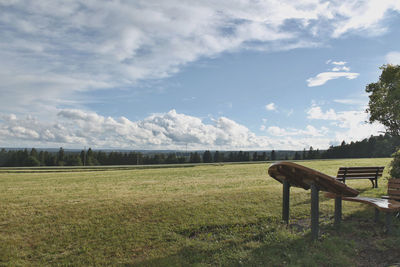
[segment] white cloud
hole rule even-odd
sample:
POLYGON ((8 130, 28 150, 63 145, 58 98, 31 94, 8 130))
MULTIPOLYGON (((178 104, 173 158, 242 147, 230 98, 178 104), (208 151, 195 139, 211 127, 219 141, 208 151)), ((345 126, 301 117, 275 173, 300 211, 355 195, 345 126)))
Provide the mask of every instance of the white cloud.
POLYGON ((331 64, 336 65, 344 65, 348 62, 342 61, 334 61, 332 62, 331 63, 331 64))
POLYGON ((347 105, 353 105, 366 106, 368 102, 368 100, 364 98, 348 98, 346 99, 334 99, 334 102, 347 105))
POLYGON ((268 127, 267 131, 270 135, 275 136, 287 137, 290 136, 307 136, 320 137, 324 136, 327 132, 329 130, 325 127, 320 127, 322 128, 318 130, 318 129, 311 125, 307 125, 305 129, 283 128, 277 127, 279 126, 272 126, 268 127))
POLYGON ((344 77, 350 80, 358 77, 360 73, 350 73, 350 68, 346 66, 344 66, 348 63, 344 61, 335 61, 329 60, 324 63, 334 65, 330 72, 323 72, 318 74, 314 77, 312 77, 306 80, 309 87, 320 86, 324 84, 330 80, 337 79, 337 78, 344 77))
POLYGON ((152 0, 122 1, 91 1, 75 0, 69 1, 17 0, 0 2, 0 23, 2 27, 0 34, 0 59, 2 63, 0 67, 1 92, 0 107, 3 112, 41 111, 45 107, 47 112, 63 105, 78 105, 86 102, 79 93, 84 91, 119 88, 129 88, 141 81, 164 78, 176 73, 187 64, 203 58, 215 57, 225 52, 234 52, 243 49, 270 50, 294 49, 300 47, 313 47, 321 41, 318 33, 322 30, 335 38, 355 30, 386 29, 381 23, 387 11, 400 11, 399 1, 359 1, 343 2, 339 1, 323 2, 315 0, 289 1, 252 1, 246 0, 189 2, 173 0, 160 1, 152 0), (295 22, 299 27, 286 27, 289 22, 295 22))
POLYGON ((64 109, 58 112, 56 120, 52 122, 44 122, 32 117, 20 118, 14 116, 2 116, 3 122, 0 121, 0 130, 2 134, 0 144, 9 146, 13 143, 20 147, 25 141, 29 146, 45 144, 55 146, 81 147, 85 145, 100 148, 117 148, 144 149, 157 148, 170 149, 183 148, 188 144, 191 149, 211 148, 222 149, 233 149, 263 147, 270 147, 270 141, 264 137, 258 137, 247 128, 227 118, 223 117, 214 120, 213 124, 204 124, 200 118, 177 113, 174 109, 166 113, 151 115, 143 120, 134 122, 124 117, 116 118, 100 116, 96 113, 79 110, 64 109))
POLYGON ((387 54, 385 58, 387 63, 389 64, 400 65, 400 52, 396 51, 392 51, 387 54))
POLYGON ((321 107, 314 105, 307 111, 307 118, 310 119, 332 120, 337 120, 337 115, 336 113, 332 108, 328 110, 325 112, 322 111, 321 107))
POLYGON ((339 128, 335 133, 334 139, 338 142, 344 140, 347 142, 353 141, 357 141, 370 136, 371 135, 376 135, 382 133, 384 129, 383 125, 376 123, 371 124, 367 123, 368 119, 368 114, 363 110, 357 110, 343 111, 337 112, 331 108, 324 112, 321 107, 314 105, 307 112, 307 118, 314 120, 326 120, 331 121, 331 124, 339 128))
POLYGON ((268 104, 265 106, 265 109, 268 111, 273 111, 277 109, 276 105, 274 105, 276 104, 272 102, 268 104))
POLYGON ((115 118, 102 116, 94 112, 72 109, 59 110, 54 120, 40 120, 31 116, 21 117, 12 114, 0 116, 0 146, 13 147, 52 147, 81 148, 86 145, 95 148, 155 149, 185 149, 187 144, 190 149, 212 149, 227 150, 250 149, 300 149, 311 146, 322 149, 327 147, 333 142, 340 142, 344 140, 348 142, 363 139, 384 129, 381 125, 363 123, 367 118, 366 113, 362 111, 349 111, 337 112, 332 109, 324 111, 319 106, 313 106, 307 113, 309 119, 329 120, 331 124, 329 128, 325 126, 317 127, 309 124, 304 129, 284 128, 277 126, 262 126, 259 130, 268 132, 269 136, 258 136, 243 125, 225 117, 212 120, 212 123, 205 123, 199 118, 178 113, 174 109, 166 113, 154 114, 140 121, 132 121, 124 117, 115 118), (331 127, 336 127, 335 131, 331 127))
POLYGON ((349 80, 357 78, 359 75, 359 73, 341 72, 322 72, 317 75, 306 80, 309 87, 320 86, 326 83, 327 81, 335 79, 342 77, 349 79, 349 80))
POLYGON ((342 71, 340 70, 346 71, 350 71, 350 68, 345 66, 341 66, 343 67, 336 67, 332 68, 332 71, 342 71))
POLYGON ((400 11, 400 6, 399 1, 381 0, 371 0, 369 1, 344 1, 337 5, 334 12, 339 15, 346 17, 342 20, 335 22, 335 29, 332 35, 334 37, 339 37, 344 34, 353 31, 358 31, 368 35, 378 35, 384 33, 386 30, 385 26, 381 23, 386 13, 390 10, 400 11))

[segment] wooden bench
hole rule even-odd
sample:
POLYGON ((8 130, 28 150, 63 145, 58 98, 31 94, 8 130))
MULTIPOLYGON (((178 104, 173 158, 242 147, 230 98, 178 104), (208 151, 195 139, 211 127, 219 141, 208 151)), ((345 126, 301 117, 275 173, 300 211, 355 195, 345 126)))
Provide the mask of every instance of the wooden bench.
MULTIPOLYGON (((378 221, 379 215, 379 211, 385 212, 386 229, 389 233, 391 230, 391 218, 394 213, 400 212, 400 179, 389 179, 388 184, 388 196, 383 196, 382 198, 360 197, 362 196, 352 197, 341 197, 335 194, 327 193, 326 196, 332 198, 340 198, 341 200, 357 202, 367 204, 375 208, 375 221, 378 221)), ((336 205, 335 208, 335 213, 337 212, 341 218, 341 208, 337 208, 340 210, 336 210, 336 205)))
POLYGON ((400 201, 400 179, 389 179, 388 182, 388 192, 387 190, 388 195, 386 196, 382 196, 382 198, 387 199, 397 200, 400 201))
POLYGON ((378 180, 382 175, 384 168, 383 166, 378 166, 376 167, 340 167, 337 174, 336 179, 343 182, 345 184, 346 180, 355 179, 368 179, 371 181, 373 189, 374 188, 378 188, 378 180))
POLYGON ((288 225, 289 219, 290 187, 298 187, 307 190, 311 189, 311 235, 313 240, 317 240, 319 233, 319 191, 329 192, 335 195, 350 197, 358 196, 358 191, 347 186, 333 177, 309 168, 297 164, 292 162, 276 162, 269 167, 268 174, 277 181, 283 184, 282 200, 282 218, 288 225))
MULTIPOLYGON (((282 218, 288 225, 289 219, 290 187, 298 187, 307 190, 311 189, 311 235, 314 240, 318 238, 319 226, 319 191, 325 191, 328 197, 335 199, 335 213, 334 220, 335 226, 339 226, 342 218, 342 200, 360 202, 374 206, 375 210, 375 218, 378 219, 379 213, 381 211, 385 212, 386 224, 387 233, 391 233, 391 224, 392 214, 400 210, 400 201, 396 201, 392 199, 371 198, 363 197, 357 197, 358 191, 346 185, 333 177, 309 168, 290 162, 276 162, 269 167, 268 174, 277 181, 283 184, 282 200, 282 218)), ((390 196, 399 191, 397 185, 400 185, 396 180, 390 183, 392 186, 388 190, 390 196)), ((383 169, 383 167, 374 167, 383 169)))

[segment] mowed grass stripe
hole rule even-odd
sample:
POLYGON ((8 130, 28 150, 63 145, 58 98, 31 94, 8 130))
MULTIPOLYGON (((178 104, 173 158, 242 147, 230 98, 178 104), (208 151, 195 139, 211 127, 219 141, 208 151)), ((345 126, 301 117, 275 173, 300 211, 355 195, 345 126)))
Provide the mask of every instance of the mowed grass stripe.
MULTIPOLYGON (((215 265, 255 264, 267 258, 272 263, 306 264, 310 258, 316 263, 353 264, 355 250, 352 240, 346 240, 346 233, 374 237, 381 234, 383 242, 391 242, 380 231, 382 227, 376 226, 373 233, 352 226, 351 221, 343 227, 343 233, 331 233, 333 201, 321 198, 321 217, 323 233, 322 241, 314 246, 307 252, 302 248, 308 241, 309 191, 293 188, 291 198, 291 216, 297 220, 295 229, 286 229, 280 221, 282 185, 266 175, 269 164, 229 164, 201 166, 188 168, 142 169, 88 172, 34 173, 0 173, 0 263, 4 265, 117 265, 121 264, 174 265, 208 264, 215 265), (344 238, 344 245, 348 250, 336 248, 335 238, 344 238), (283 253, 271 253, 284 247, 287 251, 283 253), (305 253, 310 257, 306 260, 299 256, 305 253), (341 256, 336 255, 329 248, 336 249, 341 256)), ((339 166, 352 166, 387 165, 390 159, 360 159, 341 161, 318 161, 302 162, 304 165, 334 176, 339 166)), ((380 189, 371 189, 369 181, 351 181, 347 184, 362 190, 365 195, 384 195, 387 173, 385 169, 384 177, 379 181, 380 189)), ((345 203, 344 217, 368 218, 373 213, 362 205, 355 203, 345 203)))

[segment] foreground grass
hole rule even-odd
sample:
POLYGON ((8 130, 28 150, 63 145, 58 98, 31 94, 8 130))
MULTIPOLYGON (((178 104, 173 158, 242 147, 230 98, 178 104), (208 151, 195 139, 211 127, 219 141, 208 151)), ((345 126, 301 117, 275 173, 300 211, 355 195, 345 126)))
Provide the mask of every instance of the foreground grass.
MULTIPOLYGON (((113 170, 103 171, 75 171, 16 173, 0 173, 0 265, 12 266, 23 265, 137 265, 149 266, 170 265, 230 265, 303 266, 386 266, 400 261, 400 224, 396 222, 394 235, 390 236, 384 234, 382 224, 376 225, 372 222, 373 209, 363 204, 344 202, 344 222, 339 232, 332 228, 333 201, 321 197, 321 240, 312 243, 309 236, 310 192, 294 188, 291 195, 291 226, 287 228, 281 222, 281 185, 265 174, 269 164, 237 164, 228 165, 196 166, 185 168, 113 170)), ((389 158, 300 162, 304 165, 334 176, 339 166, 357 166, 388 165, 389 158)), ((363 195, 378 196, 386 193, 387 169, 379 183, 380 188, 372 189, 369 181, 348 181, 349 185, 362 191, 363 195)))

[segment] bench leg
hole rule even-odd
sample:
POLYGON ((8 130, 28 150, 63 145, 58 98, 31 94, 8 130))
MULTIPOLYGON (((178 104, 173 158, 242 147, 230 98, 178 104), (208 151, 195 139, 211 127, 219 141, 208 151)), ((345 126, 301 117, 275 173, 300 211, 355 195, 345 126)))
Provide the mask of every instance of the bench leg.
POLYGON ((318 187, 314 184, 311 184, 311 229, 312 239, 314 240, 318 239, 319 231, 319 191, 318 187))
POLYGON ((392 213, 390 212, 386 212, 385 215, 385 220, 386 230, 387 234, 391 234, 392 230, 392 213))
POLYGON ((340 226, 342 215, 342 197, 338 197, 340 196, 336 197, 335 198, 335 209, 334 222, 334 226, 337 228, 341 227, 340 226))
POLYGON ((283 179, 283 195, 282 214, 282 218, 286 223, 287 225, 289 222, 289 211, 290 193, 290 186, 289 182, 285 179, 284 181, 283 179))
POLYGON ((378 188, 377 179, 370 179, 370 180, 372 184, 372 188, 378 188))
POLYGON ((375 215, 374 220, 376 224, 379 220, 379 209, 375 208, 375 215))

